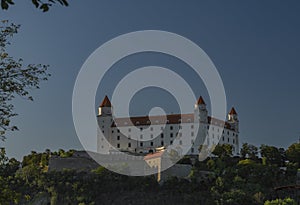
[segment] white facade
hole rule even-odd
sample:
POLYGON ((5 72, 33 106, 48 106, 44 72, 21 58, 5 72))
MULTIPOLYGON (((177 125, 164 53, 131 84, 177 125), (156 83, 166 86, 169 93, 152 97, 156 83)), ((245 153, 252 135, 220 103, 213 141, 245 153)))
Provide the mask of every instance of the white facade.
POLYGON ((194 113, 188 114, 173 114, 165 116, 148 116, 125 118, 119 118, 113 119, 112 114, 112 106, 109 100, 106 96, 99 108, 98 117, 99 131, 104 135, 98 134, 97 143, 97 148, 99 153, 107 153, 114 148, 123 151, 135 153, 145 153, 153 151, 157 148, 162 146, 167 147, 176 143, 181 146, 190 148, 185 153, 188 155, 198 155, 200 145, 204 144, 208 146, 213 146, 217 144, 230 144, 233 148, 233 154, 236 155, 239 153, 239 123, 236 111, 232 108, 228 115, 226 122, 217 119, 211 118, 208 114, 204 100, 200 97, 194 108, 194 113), (222 127, 224 128, 222 132, 222 127))

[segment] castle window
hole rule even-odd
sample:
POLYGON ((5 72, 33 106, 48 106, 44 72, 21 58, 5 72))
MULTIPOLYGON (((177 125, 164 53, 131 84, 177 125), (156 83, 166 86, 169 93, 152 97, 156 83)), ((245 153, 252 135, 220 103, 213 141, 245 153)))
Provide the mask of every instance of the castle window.
POLYGON ((194 153, 194 148, 192 146, 191 151, 191 153, 194 153))
POLYGON ((153 138, 153 134, 151 134, 150 137, 153 138))
POLYGON ((173 133, 170 133, 170 137, 172 138, 173 137, 173 133))
POLYGON ((164 144, 163 140, 162 142, 161 140, 161 146, 165 145, 164 144))
POLYGON ((104 130, 101 131, 104 133, 104 130))
POLYGON ((228 144, 229 142, 229 138, 227 138, 228 144))
POLYGON ((228 136, 229 135, 229 131, 227 131, 228 136))
POLYGON ((140 139, 143 139, 143 135, 140 135, 140 139))
POLYGON ((120 144, 117 144, 117 148, 120 148, 120 144))
POLYGON ((179 129, 182 129, 182 127, 183 126, 179 125, 179 129))
POLYGON ((153 127, 151 127, 150 130, 153 131, 153 127))
POLYGON ((128 132, 131 132, 131 128, 128 128, 128 132))
POLYGON ((144 128, 140 127, 140 131, 143 131, 143 129, 144 128))
POLYGON ((128 143, 128 147, 131 147, 131 143, 128 143))
POLYGON ((110 131, 113 133, 114 133, 114 130, 110 131))
POLYGON ((191 136, 194 136, 194 132, 191 132, 191 136))
POLYGON ((178 122, 181 123, 181 121, 183 120, 179 119, 178 122))
POLYGON ((235 144, 235 139, 233 139, 233 144, 235 144))
POLYGON ((194 144, 194 140, 191 140, 191 144, 193 145, 194 144))
POLYGON ((170 130, 173 130, 173 126, 170 126, 170 130))
POLYGON ((120 133, 120 130, 118 128, 117 132, 120 133))
POLYGON ((140 124, 138 120, 136 123, 136 125, 139 125, 140 124))
POLYGON ((174 143, 172 142, 174 141, 170 141, 170 144, 174 143))
POLYGON ((165 137, 164 136, 163 132, 162 134, 161 132, 161 138, 165 137))
POLYGON ((223 135, 222 140, 223 142, 225 140, 223 135))
POLYGON ((233 136, 235 136, 235 133, 233 133, 233 136))
POLYGON ((182 145, 182 140, 181 141, 180 139, 179 144, 182 145))
POLYGON ((117 140, 120 140, 120 136, 117 136, 117 140))
POLYGON ((140 146, 143 147, 143 142, 140 142, 140 146))
POLYGON ((153 142, 151 142, 150 145, 153 146, 153 142))
POLYGON ((194 127, 194 125, 191 125, 191 129, 195 128, 194 127))
POLYGON ((169 121, 169 120, 167 120, 166 122, 168 125, 169 121))
POLYGON ((209 125, 207 125, 207 129, 209 129, 209 125))
POLYGON ((128 135, 128 139, 131 139, 131 135, 128 135))

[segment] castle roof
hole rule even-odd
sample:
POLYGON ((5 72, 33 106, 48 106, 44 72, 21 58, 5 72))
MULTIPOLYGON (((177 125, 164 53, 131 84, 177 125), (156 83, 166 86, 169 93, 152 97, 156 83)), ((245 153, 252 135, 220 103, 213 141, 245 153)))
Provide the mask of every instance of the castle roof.
POLYGON ((106 96, 108 95, 106 95, 101 104, 100 107, 111 107, 112 106, 110 101, 108 97, 106 96))
POLYGON ((112 127, 119 126, 129 126, 132 124, 131 123, 136 126, 137 124, 138 126, 142 125, 146 126, 151 124, 152 121, 152 124, 172 124, 189 123, 194 122, 194 114, 170 114, 170 115, 163 116, 165 115, 151 116, 143 116, 133 117, 115 118, 113 123, 112 126, 112 127), (150 121, 150 117, 151 118, 151 122, 150 121))
POLYGON ((232 107, 230 112, 228 113, 231 115, 237 115, 237 113, 234 108, 235 107, 232 107))
POLYGON ((203 100, 202 96, 200 96, 197 102, 198 105, 202 104, 206 105, 205 101, 203 100))
MULTIPOLYGON (((143 116, 133 117, 115 118, 111 126, 112 127, 120 127, 133 126, 131 125, 138 126, 143 126, 158 125, 171 124, 190 123, 194 123, 194 114, 169 114, 171 115, 162 116, 164 115, 158 116, 143 116), (151 122, 150 120, 151 117, 151 122)), ((226 128, 227 129, 232 129, 230 123, 227 122, 213 117, 208 116, 208 124, 226 128)))

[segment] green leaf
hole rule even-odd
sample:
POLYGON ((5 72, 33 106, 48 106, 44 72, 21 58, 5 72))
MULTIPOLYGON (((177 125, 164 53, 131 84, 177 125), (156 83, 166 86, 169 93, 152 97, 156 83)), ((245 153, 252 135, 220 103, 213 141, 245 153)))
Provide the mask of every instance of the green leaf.
POLYGON ((6 0, 1 0, 1 6, 3 10, 7 10, 9 6, 6 2, 6 0))
POLYGON ((40 7, 41 10, 42 8, 43 12, 47 12, 49 9, 49 5, 47 4, 42 4, 40 7))
POLYGON ((11 0, 6 0, 7 3, 13 5, 14 5, 14 2, 11 0))
POLYGON ((32 2, 35 6, 37 9, 39 6, 39 4, 38 0, 32 0, 32 2))

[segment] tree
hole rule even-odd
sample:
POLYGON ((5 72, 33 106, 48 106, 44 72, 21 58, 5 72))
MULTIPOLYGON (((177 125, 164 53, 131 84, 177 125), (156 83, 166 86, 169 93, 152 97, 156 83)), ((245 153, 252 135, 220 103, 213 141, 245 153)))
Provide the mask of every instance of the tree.
POLYGON ((12 117, 17 115, 14 111, 14 106, 12 101, 16 96, 20 96, 25 99, 32 100, 34 98, 30 95, 29 91, 33 89, 38 89, 41 81, 47 80, 50 75, 47 71, 48 66, 39 64, 30 64, 27 66, 23 66, 22 62, 23 63, 22 59, 15 59, 7 53, 7 46, 10 45, 10 40, 18 31, 20 27, 19 25, 9 24, 8 21, 2 21, 0 27, 0 91, 0 139, 4 140, 7 131, 12 131, 17 130, 17 126, 12 126, 10 122, 12 117))
POLYGON ((256 146, 246 143, 243 143, 241 151, 240 151, 242 159, 243 158, 249 158, 253 160, 257 159, 258 149, 256 146))
POLYGON ((261 145, 260 150, 260 152, 262 157, 265 158, 267 164, 275 164, 279 166, 281 166, 283 162, 283 160, 282 155, 278 148, 274 147, 275 146, 261 145))
POLYGON ((232 156, 232 145, 226 144, 219 145, 219 143, 215 148, 213 152, 214 155, 216 155, 221 158, 228 157, 232 156))
MULTIPOLYGON (((68 6, 68 4, 67 0, 50 0, 46 1, 40 0, 32 0, 32 4, 37 8, 42 10, 43 12, 47 12, 52 5, 58 3, 63 6, 68 6)), ((3 10, 7 10, 8 9, 10 5, 14 5, 14 0, 1 0, 1 7, 3 10)))
POLYGON ((288 160, 292 162, 298 163, 298 167, 300 164, 300 143, 295 143, 291 145, 290 145, 286 151, 286 155, 288 160))
POLYGON ((297 204, 293 199, 289 198, 284 198, 286 199, 281 200, 283 199, 278 199, 270 201, 267 201, 263 204, 266 205, 295 205, 297 204))

